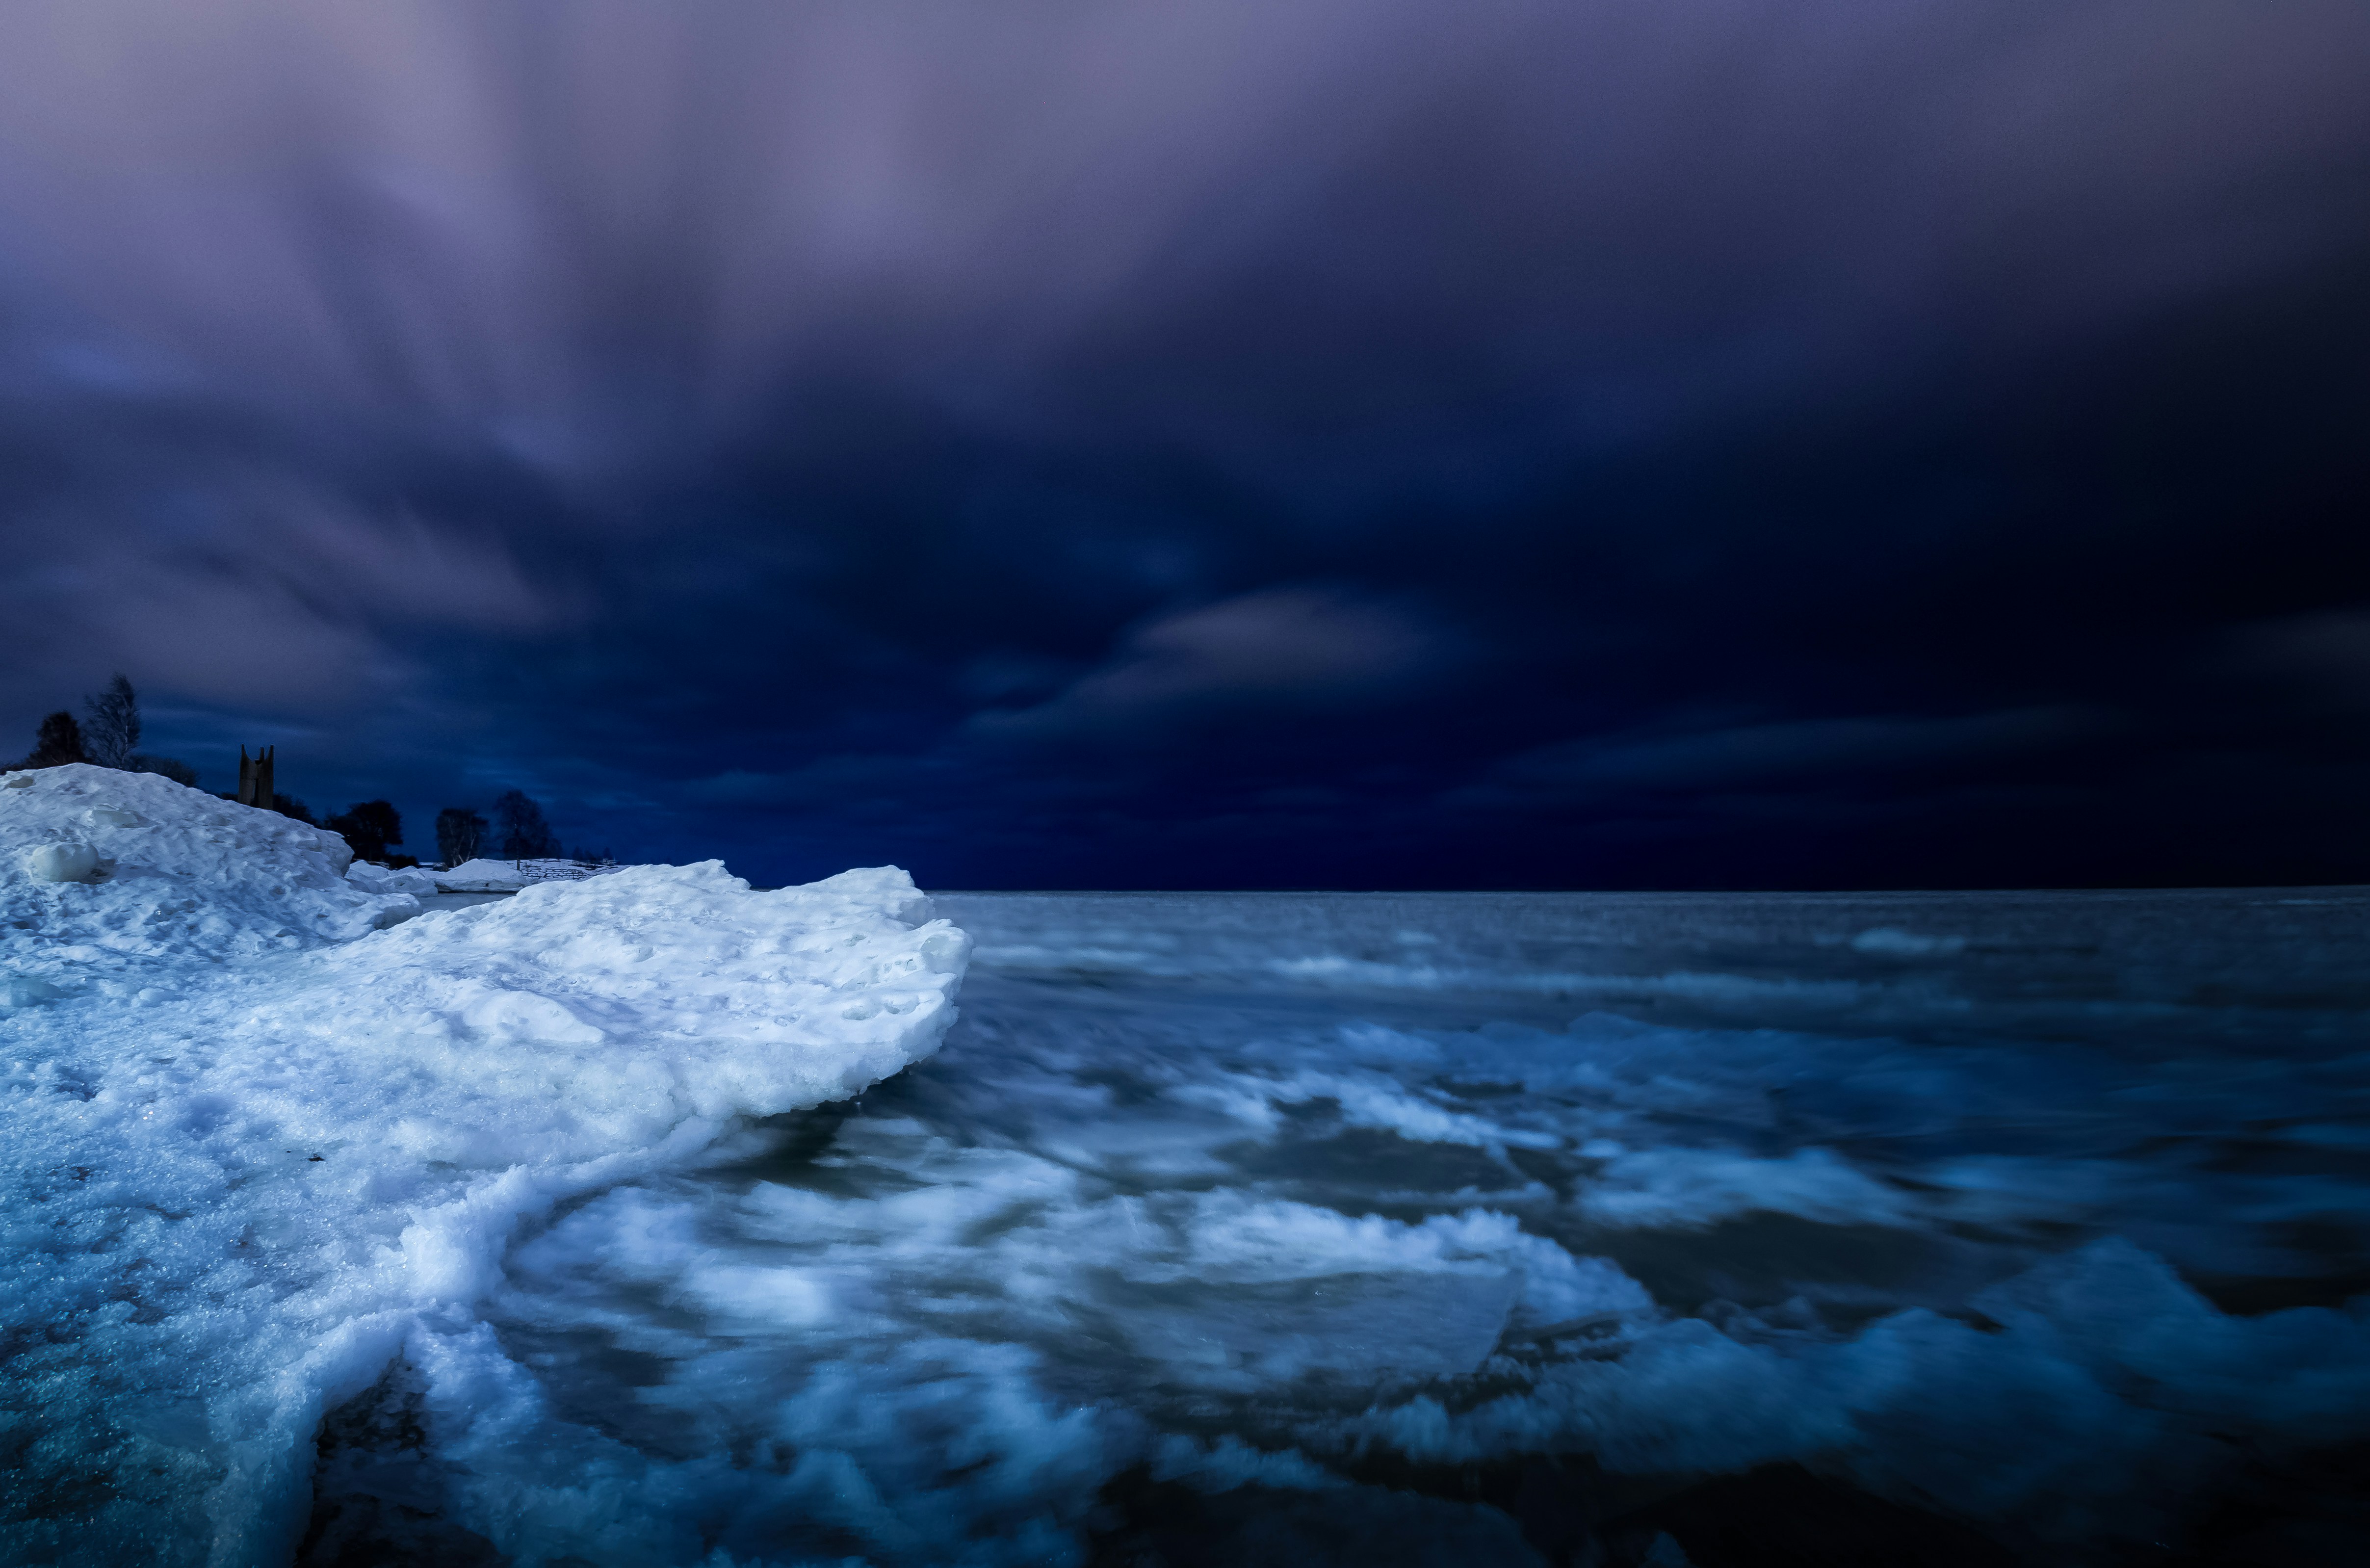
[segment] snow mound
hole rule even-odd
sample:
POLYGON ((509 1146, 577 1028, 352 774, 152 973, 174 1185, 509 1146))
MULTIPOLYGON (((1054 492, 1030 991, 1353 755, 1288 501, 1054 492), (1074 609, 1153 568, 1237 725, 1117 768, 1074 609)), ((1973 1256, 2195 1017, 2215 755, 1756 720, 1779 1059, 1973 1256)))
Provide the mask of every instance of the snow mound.
POLYGON ((852 871, 807 887, 756 894, 718 864, 641 867, 372 930, 378 917, 417 900, 356 886, 335 838, 148 777, 63 767, 0 795, 9 855, 49 842, 88 842, 113 864, 92 884, 8 880, 9 956, 71 966, 103 936, 133 933, 184 964, 209 943, 270 961, 181 971, 174 988, 90 986, 77 997, 29 972, 16 983, 56 993, 0 1020, 0 1339, 34 1347, 22 1387, 36 1402, 0 1418, 46 1435, 0 1478, 0 1561, 235 1562, 284 1561, 302 1528, 320 1412, 371 1384, 417 1332, 461 1332, 500 1280, 512 1239, 573 1197, 701 1160, 741 1122, 850 1095, 938 1048, 971 945, 896 869, 852 871), (75 1490, 80 1476, 116 1477, 103 1503, 75 1490))
POLYGON ((449 869, 427 871, 437 890, 451 893, 512 893, 529 885, 554 881, 575 881, 608 873, 611 868, 595 868, 572 859, 501 859, 477 858, 449 869))
POLYGON ((187 966, 204 967, 355 938, 419 912, 418 902, 404 893, 368 889, 347 880, 351 851, 339 836, 273 813, 231 802, 164 778, 76 764, 0 776, 0 928, 9 932, 0 961, 0 994, 39 989, 16 983, 37 978, 53 994, 128 993, 187 966))
POLYGON ((952 994, 969 940, 930 912, 903 870, 854 870, 810 886, 758 894, 714 861, 685 867, 645 866, 580 882, 537 884, 510 899, 420 919, 372 940, 320 955, 293 986, 259 999, 245 1017, 279 1052, 317 1042, 351 1081, 325 1120, 309 1087, 288 1100, 279 1113, 316 1141, 351 1138, 358 1127, 417 1158, 469 1168, 587 1159, 655 1143, 689 1120, 770 1114, 852 1095, 931 1049, 952 1018, 952 994))
POLYGON ((419 898, 432 897, 442 890, 429 872, 416 868, 396 869, 379 866, 364 860, 355 860, 346 870, 347 879, 366 892, 405 894, 419 898))

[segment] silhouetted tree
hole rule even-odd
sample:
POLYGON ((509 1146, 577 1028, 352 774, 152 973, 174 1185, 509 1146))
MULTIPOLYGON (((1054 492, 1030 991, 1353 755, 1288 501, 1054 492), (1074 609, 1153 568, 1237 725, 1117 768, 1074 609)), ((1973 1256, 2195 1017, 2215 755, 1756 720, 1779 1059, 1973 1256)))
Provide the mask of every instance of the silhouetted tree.
POLYGON ((141 736, 142 721, 135 691, 126 676, 119 671, 101 693, 85 698, 82 734, 89 760, 102 767, 131 771, 141 736))
POLYGON ((305 803, 300 799, 282 793, 275 792, 272 797, 271 809, 279 813, 315 826, 320 825, 305 803))
POLYGON ((446 866, 456 866, 477 857, 485 844, 489 826, 487 820, 474 810, 449 806, 441 811, 435 823, 439 855, 446 866))
POLYGON ((558 839, 551 829, 539 804, 516 789, 505 792, 493 804, 500 856, 513 859, 556 858, 561 853, 558 839))
POLYGON ((92 763, 128 771, 155 774, 193 788, 199 779, 195 770, 178 759, 132 752, 142 731, 136 696, 127 678, 119 674, 101 695, 85 699, 89 724, 78 723, 70 711, 61 710, 46 716, 38 727, 36 746, 29 755, 0 771, 54 767, 73 763, 92 763))
POLYGON ((324 825, 346 839, 357 859, 374 862, 385 862, 389 846, 403 843, 399 813, 390 802, 381 800, 356 803, 345 813, 329 818, 324 825))
POLYGON ((143 754, 134 755, 131 760, 131 771, 158 775, 192 789, 197 786, 199 776, 194 768, 175 758, 143 754))
POLYGON ((17 766, 22 768, 40 768, 90 761, 80 729, 70 711, 61 710, 44 717, 38 727, 36 746, 31 754, 17 766))

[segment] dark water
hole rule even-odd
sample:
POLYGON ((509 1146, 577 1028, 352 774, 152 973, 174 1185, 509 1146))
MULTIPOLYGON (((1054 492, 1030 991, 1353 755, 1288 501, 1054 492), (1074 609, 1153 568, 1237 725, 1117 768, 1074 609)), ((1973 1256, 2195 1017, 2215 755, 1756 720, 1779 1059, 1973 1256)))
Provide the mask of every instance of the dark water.
POLYGON ((701 1173, 611 1189, 517 1244, 492 1323, 430 1346, 327 1427, 309 1562, 1639 1563, 2354 1562, 2370 1528, 2370 891, 2012 895, 945 895, 939 904, 981 946, 946 1050, 863 1099, 759 1128, 701 1173))

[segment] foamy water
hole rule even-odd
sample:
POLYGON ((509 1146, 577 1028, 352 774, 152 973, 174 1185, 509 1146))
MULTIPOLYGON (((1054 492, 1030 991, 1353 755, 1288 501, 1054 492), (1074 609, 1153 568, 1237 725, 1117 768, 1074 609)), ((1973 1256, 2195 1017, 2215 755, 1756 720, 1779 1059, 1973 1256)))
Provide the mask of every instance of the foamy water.
POLYGON ((978 943, 958 1023, 939 1054, 849 1101, 755 1124, 699 1169, 625 1181, 571 1200, 516 1237, 474 1330, 430 1337, 324 1424, 307 1560, 639 1563, 2130 1562, 2261 1548, 2263 1561, 2320 1562, 2361 1527, 2340 1456, 2370 1436, 2370 894, 2280 893, 1885 896, 940 895, 936 906, 978 943))

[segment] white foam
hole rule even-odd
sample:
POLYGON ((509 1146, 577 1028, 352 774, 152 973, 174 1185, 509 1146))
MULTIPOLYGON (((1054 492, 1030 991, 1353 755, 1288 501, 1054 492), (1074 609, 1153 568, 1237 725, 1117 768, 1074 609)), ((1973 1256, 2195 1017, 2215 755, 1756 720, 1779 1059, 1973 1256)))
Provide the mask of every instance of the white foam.
POLYGON ((1827 1149, 1809 1147, 1778 1159, 1750 1157, 1732 1150, 1670 1147, 1628 1151, 1615 1147, 1575 1200, 1575 1207, 1596 1223, 1627 1228, 1699 1228, 1746 1213, 1783 1213, 1826 1224, 1909 1224, 1918 1210, 1908 1195, 1858 1170, 1827 1149))
POLYGON ((1171 1435, 1156 1444, 1150 1470, 1156 1481, 1181 1481, 1203 1492, 1221 1493, 1253 1484, 1270 1488, 1307 1491, 1335 1490, 1346 1484, 1341 1478, 1310 1461, 1306 1456, 1294 1449, 1272 1451, 1257 1449, 1230 1435, 1206 1445, 1179 1435, 1171 1435))
MULTIPOLYGON (((611 1336, 672 1368, 665 1385, 641 1396, 696 1417, 719 1446, 782 1443, 788 1473, 739 1472, 733 1511, 757 1518, 792 1509, 855 1536, 870 1561, 1065 1562, 1102 1482, 1137 1459, 1202 1490, 1336 1488, 1342 1483, 1301 1456, 1155 1436, 1111 1401, 1055 1393, 1059 1364, 1086 1355, 1147 1389, 1191 1389, 1195 1398, 1241 1399, 1298 1385, 1343 1389, 1473 1372, 1513 1328, 1652 1312, 1645 1293, 1611 1265, 1574 1257, 1501 1213, 1475 1209, 1409 1222, 1225 1191, 1118 1195, 1089 1173, 1026 1149, 957 1147, 910 1120, 868 1116, 846 1123, 827 1169, 893 1173, 875 1196, 760 1182, 734 1204, 685 1183, 630 1185, 589 1202, 513 1254, 506 1321, 611 1336), (632 1291, 658 1293, 671 1322, 618 1309, 632 1291)), ((485 1518, 516 1517, 528 1493, 488 1494, 485 1518)), ((663 1476, 645 1463, 630 1484, 655 1509, 663 1476)), ((576 1545, 593 1562, 631 1561, 576 1545)))
POLYGON ((1815 1454, 1882 1492, 1926 1499, 1976 1518, 2014 1518, 2042 1535, 2078 1539, 2108 1518, 2123 1533, 2149 1528, 2179 1500, 2167 1482, 2200 1459, 2206 1432, 2279 1447, 2354 1440, 2370 1428, 2370 1310, 2301 1309, 2245 1320, 2216 1312, 2155 1257, 2113 1239, 2036 1269, 1976 1298, 2000 1326, 1990 1332, 1916 1309, 1891 1315, 1853 1339, 1778 1336, 1755 1345, 1697 1320, 1678 1320, 1634 1335, 1620 1359, 1562 1362, 1522 1377, 1530 1386, 1455 1414, 1427 1397, 1359 1418, 1333 1440, 1381 1440, 1435 1461, 1582 1447, 1616 1470, 1725 1470, 1815 1454))
POLYGON ((1966 939, 1957 936, 1939 937, 1916 933, 1891 927, 1875 927, 1860 931, 1848 944, 1857 952, 1905 957, 1956 953, 1966 949, 1966 939))

